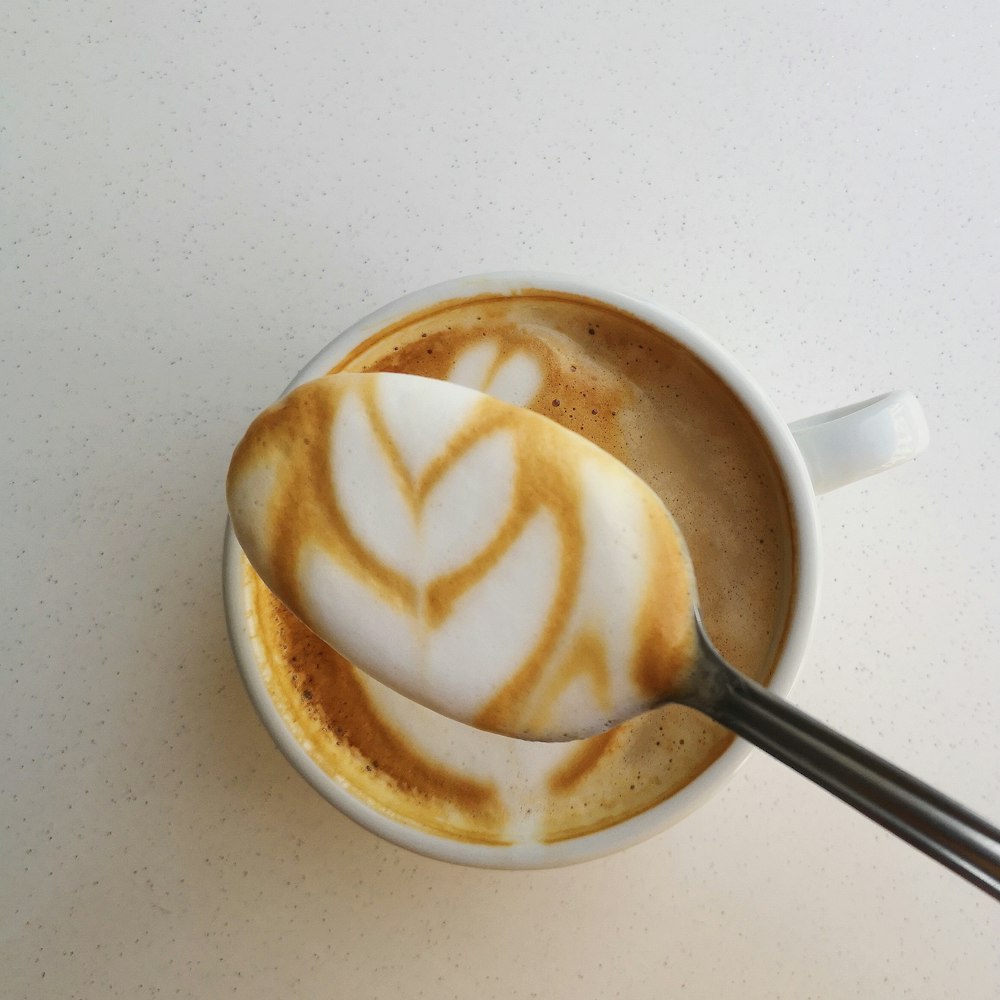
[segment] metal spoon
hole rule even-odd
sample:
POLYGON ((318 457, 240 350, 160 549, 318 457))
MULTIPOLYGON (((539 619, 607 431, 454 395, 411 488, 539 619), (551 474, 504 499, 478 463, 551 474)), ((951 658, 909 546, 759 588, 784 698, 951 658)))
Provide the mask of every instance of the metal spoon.
POLYGON ((819 722, 732 668, 711 645, 696 614, 700 640, 699 658, 684 688, 669 700, 697 709, 807 777, 898 836, 1000 900, 1000 830, 940 792, 819 722))
POLYGON ((533 739, 562 740, 590 735, 657 705, 676 702, 700 711, 798 771, 1000 900, 1000 830, 935 790, 793 707, 726 664, 703 631, 685 540, 661 502, 643 482, 612 457, 546 418, 460 387, 413 376, 384 374, 339 375, 304 385, 256 420, 235 454, 229 477, 229 504, 238 538, 263 580, 306 624, 365 671, 433 709, 484 729, 533 739), (611 667, 617 696, 566 721, 538 715, 516 682, 508 713, 480 709, 483 685, 490 698, 510 688, 502 672, 489 676, 485 653, 513 645, 510 607, 534 609, 531 582, 557 559, 558 548, 525 548, 526 569, 505 592, 492 592, 437 659, 431 654, 437 623, 425 614, 433 601, 418 596, 428 567, 453 554, 454 536, 469 533, 468 514, 483 515, 487 539, 499 523, 489 504, 510 489, 513 468, 522 539, 534 512, 586 507, 593 512, 583 534, 604 543, 587 577, 596 588, 578 621, 614 613, 629 621, 634 609, 625 598, 648 562, 669 567, 650 594, 648 635, 671 636, 646 659, 656 675, 676 658, 652 687, 635 688, 632 654, 620 655, 611 667), (483 441, 497 446, 479 463, 466 460, 483 441), (446 529, 435 534, 420 521, 433 515, 446 529), (374 586, 374 566, 383 566, 379 586, 374 586), (402 490, 396 506, 389 502, 391 490, 402 490), (450 488, 435 492, 447 472, 450 488), (383 478, 371 478, 391 459, 383 478), (451 441, 449 455, 437 455, 451 441))

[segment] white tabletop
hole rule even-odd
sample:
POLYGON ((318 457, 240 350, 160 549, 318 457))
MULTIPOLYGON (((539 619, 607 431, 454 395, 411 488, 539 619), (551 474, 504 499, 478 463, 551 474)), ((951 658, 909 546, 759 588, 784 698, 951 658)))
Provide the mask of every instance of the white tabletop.
POLYGON ((826 557, 822 619, 794 701, 993 819, 1000 822, 1000 473, 1000 224, 998 17, 991 2, 883 4, 620 3, 166 3, 12 1, 2 13, 2 325, 3 644, 0 992, 15 998, 287 996, 570 998, 995 998, 1000 990, 1000 906, 761 753, 703 810, 645 845, 577 868, 516 874, 456 868, 409 854, 358 828, 319 798, 279 755, 249 705, 227 644, 220 593, 224 469, 241 429, 317 349, 356 318, 405 292, 458 274, 513 267, 573 273, 662 302, 702 325, 754 373, 789 419, 898 387, 914 389, 928 411, 932 449, 915 463, 823 499, 826 557))

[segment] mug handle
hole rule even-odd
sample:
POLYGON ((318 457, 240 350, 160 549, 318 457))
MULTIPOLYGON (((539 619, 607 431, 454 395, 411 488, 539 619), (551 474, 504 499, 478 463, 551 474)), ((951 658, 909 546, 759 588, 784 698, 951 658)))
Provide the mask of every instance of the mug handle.
POLYGON ((803 456, 816 494, 820 495, 910 460, 926 449, 930 437, 922 408, 914 395, 907 391, 895 391, 865 401, 798 420, 788 425, 803 456))

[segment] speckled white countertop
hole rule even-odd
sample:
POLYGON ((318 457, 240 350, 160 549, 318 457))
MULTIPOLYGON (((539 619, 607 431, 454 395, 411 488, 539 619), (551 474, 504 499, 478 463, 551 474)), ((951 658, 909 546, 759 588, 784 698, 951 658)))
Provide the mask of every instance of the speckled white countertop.
POLYGON ((372 308, 412 289, 459 274, 520 266, 575 274, 661 301, 703 326, 753 371, 789 419, 895 387, 913 388, 927 409, 933 448, 917 462, 822 500, 827 556, 822 620, 795 701, 996 821, 1000 821, 1000 528, 998 517, 1000 426, 1000 22, 994 3, 672 3, 209 3, 10 2, 0 14, 0 121, 3 563, 0 993, 19 998, 358 996, 376 998, 994 998, 1000 994, 1000 906, 759 753, 707 807, 658 839, 608 859, 554 872, 498 873, 445 866, 382 843, 322 802, 276 751, 247 701, 227 643, 220 592, 224 468, 243 426, 330 337, 372 308))

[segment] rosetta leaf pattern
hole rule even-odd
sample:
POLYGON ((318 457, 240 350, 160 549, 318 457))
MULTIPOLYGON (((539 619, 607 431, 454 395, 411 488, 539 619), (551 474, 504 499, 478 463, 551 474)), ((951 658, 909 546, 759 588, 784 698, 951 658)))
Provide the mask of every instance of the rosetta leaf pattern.
POLYGON ((455 360, 447 379, 454 383, 483 392, 514 405, 529 406, 536 396, 544 381, 544 374, 539 361, 522 348, 506 355, 495 340, 488 339, 466 348, 455 360))
MULTIPOLYGON (((641 617, 647 610, 649 503, 620 477, 627 472, 592 445, 568 447, 564 433, 548 420, 459 389, 440 394, 429 413, 424 381, 394 374, 340 374, 301 387, 264 415, 249 435, 247 466, 271 465, 277 470, 269 503, 270 531, 258 571, 276 594, 357 666, 413 699, 496 732, 546 738, 565 717, 601 718, 629 684, 641 617), (630 557, 622 562, 622 538, 630 557)), ((476 375, 488 388, 498 379, 512 380, 525 363, 476 346, 453 366, 466 380, 476 375)), ((522 396, 541 378, 537 370, 521 381, 522 396)), ((656 660, 657 639, 647 660, 656 660)))
MULTIPOLYGON (((424 450, 420 462, 402 424, 386 416, 377 379, 369 379, 341 397, 333 415, 331 439, 334 499, 353 545, 409 581, 417 595, 411 614, 414 642, 400 644, 403 651, 417 650, 417 663, 372 664, 375 673, 421 700, 433 705, 444 689, 454 710, 452 685, 441 685, 441 673, 465 670, 463 711, 473 713, 529 665, 543 662, 549 655, 574 584, 573 574, 562 569, 569 547, 565 543, 567 512, 546 510, 525 471, 517 425, 488 410, 457 410, 440 426, 437 451, 424 450), (510 592, 531 597, 511 603, 499 617, 497 607, 510 592), (360 449, 367 456, 364 462, 352 461, 360 449)), ((371 614, 351 604, 358 657, 382 645, 379 635, 364 634, 366 621, 377 627, 383 595, 373 590, 371 614)), ((316 615, 337 635, 348 627, 313 601, 316 615)), ((310 589, 323 592, 326 606, 333 589, 322 581, 323 570, 313 567, 310 589)), ((342 575, 333 552, 320 564, 331 579, 342 575)))

